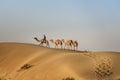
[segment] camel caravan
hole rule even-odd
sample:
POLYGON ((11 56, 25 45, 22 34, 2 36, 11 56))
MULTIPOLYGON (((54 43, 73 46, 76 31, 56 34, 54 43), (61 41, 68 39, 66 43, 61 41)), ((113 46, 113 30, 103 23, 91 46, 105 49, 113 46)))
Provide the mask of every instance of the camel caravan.
POLYGON ((76 50, 78 49, 78 42, 76 41, 70 40, 58 39, 54 40, 52 39, 48 41, 46 38, 45 34, 44 37, 45 38, 39 39, 36 37, 34 37, 35 40, 41 44, 38 45, 43 46, 45 45, 46 47, 50 47, 49 42, 50 41, 53 45, 54 43, 55 48, 59 48, 59 45, 61 49, 65 49, 76 50), (64 48, 63 46, 64 43, 64 48))

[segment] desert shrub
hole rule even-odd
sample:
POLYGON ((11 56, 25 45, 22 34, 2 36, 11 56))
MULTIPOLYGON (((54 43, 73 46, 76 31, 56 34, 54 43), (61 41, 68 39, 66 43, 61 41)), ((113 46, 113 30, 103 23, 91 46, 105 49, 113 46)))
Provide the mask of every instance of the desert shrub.
POLYGON ((75 78, 71 77, 67 77, 65 78, 61 79, 63 80, 75 80, 75 78))
POLYGON ((33 66, 29 64, 25 64, 20 68, 23 69, 27 69, 33 66))
POLYGON ((95 70, 95 72, 94 70, 97 80, 112 80, 113 71, 112 70, 112 64, 111 59, 102 59, 104 60, 100 60, 100 61, 96 63, 95 70))
POLYGON ((20 71, 28 69, 32 67, 34 65, 28 64, 23 64, 25 65, 21 66, 19 70, 16 71, 19 72, 20 72, 20 71))

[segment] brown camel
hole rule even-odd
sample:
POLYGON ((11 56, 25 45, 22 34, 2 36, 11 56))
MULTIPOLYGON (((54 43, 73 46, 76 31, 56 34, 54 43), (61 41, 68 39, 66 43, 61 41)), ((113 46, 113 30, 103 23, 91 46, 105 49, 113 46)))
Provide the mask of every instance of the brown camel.
POLYGON ((49 44, 48 40, 40 39, 40 40, 36 37, 33 38, 38 42, 40 42, 39 46, 40 44, 42 47, 45 42, 46 46, 46 47, 50 47, 49 44))
POLYGON ((63 38, 62 40, 65 45, 64 48, 65 49, 66 45, 68 49, 72 49, 72 40, 66 40, 66 42, 63 38))
POLYGON ((55 48, 59 47, 57 46, 60 45, 62 49, 62 41, 58 39, 54 41, 53 39, 49 40, 54 44, 55 44, 55 48))
POLYGON ((78 48, 78 42, 76 41, 72 41, 72 44, 74 48, 74 50, 77 50, 78 48))

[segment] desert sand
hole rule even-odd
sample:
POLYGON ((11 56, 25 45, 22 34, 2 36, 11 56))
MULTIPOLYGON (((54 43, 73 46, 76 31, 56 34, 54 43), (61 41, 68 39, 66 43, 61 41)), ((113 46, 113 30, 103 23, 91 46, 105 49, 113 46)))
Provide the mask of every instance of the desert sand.
POLYGON ((59 49, 49 48, 45 47, 41 47, 37 45, 32 44, 20 43, 0 43, 0 80, 120 80, 120 52, 90 52, 74 51, 59 49))

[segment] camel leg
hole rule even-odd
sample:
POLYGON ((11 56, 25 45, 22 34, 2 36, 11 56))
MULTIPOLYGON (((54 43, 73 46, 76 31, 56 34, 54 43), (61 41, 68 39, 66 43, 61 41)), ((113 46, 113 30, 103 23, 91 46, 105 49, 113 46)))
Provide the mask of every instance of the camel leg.
POLYGON ((49 47, 48 43, 47 45, 46 43, 46 47, 49 47))
POLYGON ((39 46, 43 46, 43 43, 40 43, 39 46))
POLYGON ((68 44, 66 49, 70 49, 69 48, 68 44))
POLYGON ((76 47, 76 51, 78 48, 79 47, 76 47))
POLYGON ((49 44, 47 44, 47 47, 49 47, 49 44))
POLYGON ((49 47, 49 45, 46 46, 49 47))
POLYGON ((56 49, 56 44, 55 47, 56 49))
POLYGON ((72 46, 70 44, 70 50, 72 50, 72 46))
POLYGON ((46 44, 46 47, 48 47, 48 44, 46 44))
POLYGON ((61 44, 61 48, 62 50, 62 46, 61 44))
POLYGON ((67 46, 67 49, 70 49, 70 46, 67 46))
POLYGON ((76 50, 78 50, 78 46, 76 46, 76 50))
POLYGON ((46 46, 49 47, 50 47, 49 43, 47 42, 46 41, 46 46))
POLYGON ((59 48, 57 44, 56 47, 57 48, 59 48))
POLYGON ((72 47, 70 45, 70 50, 72 50, 72 47))
POLYGON ((57 48, 57 45, 55 45, 55 48, 57 48))
POLYGON ((74 47, 74 52, 76 49, 76 47, 74 47))
POLYGON ((49 49, 50 47, 50 45, 48 44, 49 49))
POLYGON ((65 44, 64 48, 64 50, 66 46, 65 44))
POLYGON ((73 50, 75 51, 75 46, 73 46, 73 50))

